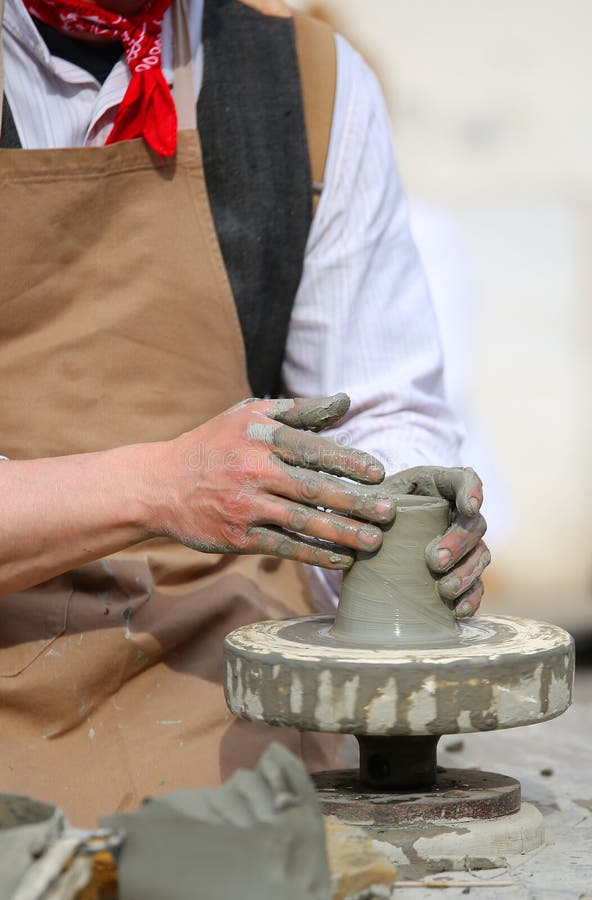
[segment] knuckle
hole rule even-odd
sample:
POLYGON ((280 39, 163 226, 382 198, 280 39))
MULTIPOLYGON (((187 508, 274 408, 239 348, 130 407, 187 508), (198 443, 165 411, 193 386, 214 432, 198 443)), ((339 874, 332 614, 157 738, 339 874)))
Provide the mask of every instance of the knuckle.
POLYGON ((224 500, 224 510, 225 518, 230 522, 235 522, 244 518, 246 514, 249 503, 241 492, 237 494, 230 492, 228 492, 224 500))
POLYGON ((325 471, 345 471, 351 469, 350 461, 347 454, 343 453, 341 449, 325 441, 318 449, 318 460, 320 468, 325 471))
POLYGON ((480 561, 482 568, 482 570, 486 568, 491 562, 491 553, 489 549, 483 544, 484 551, 481 556, 480 561))
POLYGON ((279 556, 283 558, 290 558, 293 554, 293 542, 287 537, 282 537, 280 536, 277 541, 275 548, 275 553, 279 556))
POLYGON ((224 545, 237 548, 245 545, 246 541, 245 529, 235 522, 224 522, 220 528, 220 534, 224 545))
POLYGON ((484 586, 483 582, 481 578, 477 578, 471 585, 467 594, 468 598, 472 601, 476 600, 480 600, 484 592, 484 586))
POLYGON ((355 449, 345 449, 336 445, 336 453, 337 457, 341 463, 349 468, 353 468, 363 470, 371 459, 362 451, 355 449))
POLYGON ((479 559, 477 564, 474 570, 474 578, 481 576, 490 561, 489 553, 482 555, 479 559))
POLYGON ((481 514, 478 514, 473 517, 469 517, 464 515, 459 515, 456 519, 452 527, 449 531, 450 534, 457 536, 460 541, 476 546, 478 542, 482 539, 487 529, 487 522, 481 514))
POLYGON ((456 598, 460 593, 462 589, 462 581, 458 576, 453 578, 448 578, 442 579, 439 583, 439 592, 443 599, 452 600, 456 598))
POLYGON ((277 448, 293 449, 294 443, 292 436, 293 429, 283 424, 276 424, 271 426, 270 439, 270 444, 277 448))
POLYGON ((242 547, 243 552, 254 553, 265 555, 275 555, 273 543, 273 535, 266 531, 265 529, 258 526, 252 526, 247 530, 242 547))
POLYGON ((372 486, 366 486, 358 484, 347 484, 348 493, 354 498, 354 509, 367 513, 374 513, 376 505, 380 502, 380 496, 372 486))
POLYGON ((310 516, 310 511, 304 507, 296 507, 291 507, 288 513, 286 521, 286 527, 290 530, 296 532, 300 532, 305 530, 309 522, 310 516))
POLYGON ((477 521, 476 532, 481 539, 484 536, 487 530, 487 523, 484 517, 480 513, 477 517, 477 521))
POLYGON ((230 493, 225 496, 224 503, 221 513, 221 520, 220 531, 235 545, 239 540, 243 541, 245 535, 251 522, 254 518, 253 505, 251 498, 241 493, 234 494, 230 493))
POLYGON ((317 503, 320 499, 322 492, 322 483, 319 477, 314 473, 308 473, 297 478, 297 492, 300 497, 308 503, 317 503))
MULTIPOLYGON (((368 523, 354 529, 357 544, 364 550, 372 551, 376 550, 381 546, 383 539, 383 533, 381 529, 368 523)), ((346 534, 350 531, 350 527, 346 525, 343 530, 346 534)))
POLYGON ((457 618, 463 618, 472 616, 478 609, 480 605, 484 590, 483 583, 479 577, 473 581, 468 590, 459 596, 453 604, 454 611, 457 618))

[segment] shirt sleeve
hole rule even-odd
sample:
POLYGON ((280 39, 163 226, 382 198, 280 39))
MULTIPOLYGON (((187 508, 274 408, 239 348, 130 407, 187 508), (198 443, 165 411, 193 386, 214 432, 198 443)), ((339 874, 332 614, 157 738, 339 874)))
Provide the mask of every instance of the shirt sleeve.
POLYGON ((407 206, 391 144, 389 120, 377 80, 363 60, 342 38, 337 37, 337 93, 324 188, 309 237, 302 279, 294 305, 283 368, 284 387, 288 396, 321 396, 344 390, 352 397, 351 411, 332 434, 342 442, 365 449, 382 459, 389 474, 417 464, 458 465, 462 430, 445 399, 439 336, 427 285, 410 231, 407 206))

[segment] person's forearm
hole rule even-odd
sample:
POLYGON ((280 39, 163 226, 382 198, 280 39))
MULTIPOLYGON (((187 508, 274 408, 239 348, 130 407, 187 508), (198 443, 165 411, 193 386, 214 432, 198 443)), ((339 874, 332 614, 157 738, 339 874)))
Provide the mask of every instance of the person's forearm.
POLYGON ((101 452, 33 460, 0 461, 0 495, 3 501, 0 516, 0 594, 11 593, 44 581, 73 567, 125 548, 149 536, 143 524, 144 506, 141 498, 146 480, 146 445, 136 445, 101 452))
POLYGON ((24 589, 58 574, 151 537, 168 536, 196 550, 218 553, 264 553, 338 569, 349 568, 355 550, 373 551, 381 545, 382 531, 377 525, 392 521, 393 501, 379 492, 384 470, 380 463, 366 453, 329 442, 316 433, 341 417, 350 404, 345 394, 318 400, 247 400, 172 440, 128 446, 102 452, 38 460, 0 461, 0 495, 4 501, 0 514, 0 595, 24 589))

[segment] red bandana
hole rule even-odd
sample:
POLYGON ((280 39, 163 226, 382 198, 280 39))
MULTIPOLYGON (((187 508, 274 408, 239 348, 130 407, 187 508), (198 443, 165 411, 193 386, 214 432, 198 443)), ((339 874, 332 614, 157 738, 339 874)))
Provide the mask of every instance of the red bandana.
POLYGON ((129 86, 117 112, 113 128, 105 142, 109 144, 142 136, 149 146, 157 153, 169 157, 175 154, 177 135, 177 120, 174 102, 161 68, 161 31, 163 15, 173 0, 150 0, 135 14, 125 17, 83 0, 24 0, 25 6, 32 15, 62 32, 84 33, 121 39, 132 77, 129 86))

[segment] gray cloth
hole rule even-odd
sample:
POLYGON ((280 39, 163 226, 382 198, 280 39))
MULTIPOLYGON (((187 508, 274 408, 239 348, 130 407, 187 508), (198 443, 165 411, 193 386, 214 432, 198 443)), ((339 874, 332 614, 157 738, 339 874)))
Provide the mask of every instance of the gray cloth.
POLYGON ((204 74, 197 115, 207 187, 217 233, 237 308, 246 349, 248 375, 254 396, 277 396, 281 391, 281 370, 292 309, 302 273, 306 244, 312 219, 312 184, 293 22, 289 19, 266 16, 235 0, 205 0, 203 28, 204 74))
POLYGON ((10 898, 16 888, 36 857, 40 855, 47 846, 61 835, 64 829, 64 817, 60 810, 50 805, 22 797, 11 795, 0 795, 0 898, 10 898))
POLYGON ((2 120, 0 140, 0 148, 5 149, 21 149, 21 143, 11 110, 5 95, 2 106, 2 120))
POLYGON ((273 743, 263 755, 254 771, 240 770, 219 789, 183 790, 163 797, 149 799, 137 813, 110 817, 101 821, 106 827, 123 829, 126 835, 118 862, 120 900, 188 900, 227 900, 234 897, 250 900, 328 900, 332 893, 326 852, 324 827, 313 786, 301 762, 282 746, 273 743))

